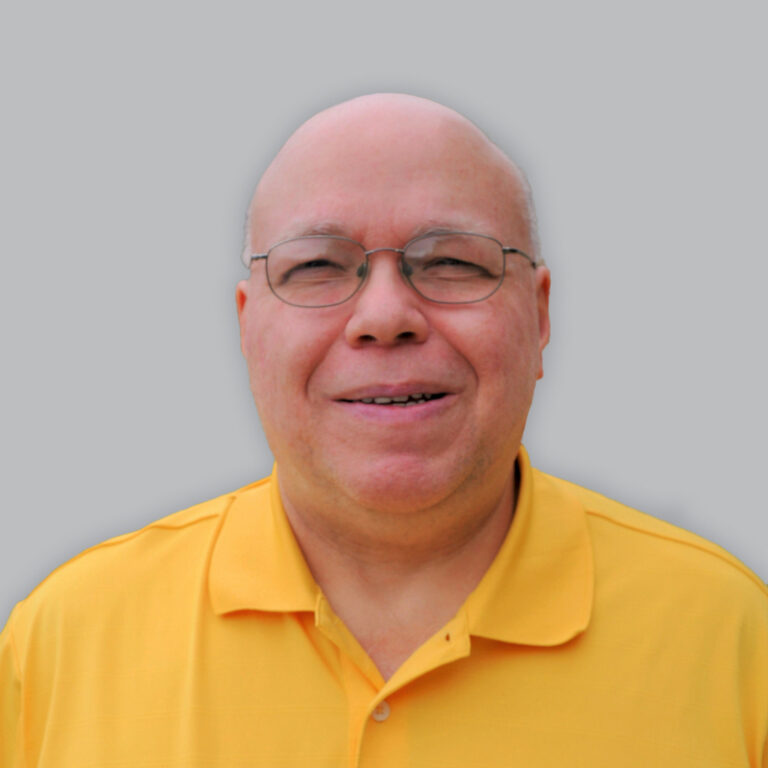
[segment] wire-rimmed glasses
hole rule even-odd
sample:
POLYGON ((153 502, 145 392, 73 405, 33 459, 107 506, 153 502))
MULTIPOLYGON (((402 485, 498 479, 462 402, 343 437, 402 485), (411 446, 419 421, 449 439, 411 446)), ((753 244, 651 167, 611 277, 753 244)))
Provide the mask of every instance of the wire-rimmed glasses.
POLYGON ((382 251, 400 253, 400 272, 408 284, 422 297, 432 302, 451 304, 467 304, 484 300, 498 290, 505 276, 507 254, 522 256, 535 268, 538 264, 521 250, 503 245, 493 237, 472 232, 450 231, 416 237, 401 248, 379 248, 366 251, 363 245, 349 238, 332 235, 305 235, 281 241, 264 253, 245 256, 244 262, 248 267, 256 260, 265 260, 267 280, 272 291, 281 301, 294 306, 319 308, 333 306, 349 300, 362 286, 368 273, 370 255, 382 251))

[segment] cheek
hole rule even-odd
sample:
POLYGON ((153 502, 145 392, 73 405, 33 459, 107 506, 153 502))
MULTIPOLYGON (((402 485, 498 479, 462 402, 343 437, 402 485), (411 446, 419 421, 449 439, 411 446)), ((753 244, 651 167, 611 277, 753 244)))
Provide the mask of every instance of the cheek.
POLYGON ((285 382, 280 381, 281 373, 285 370, 284 357, 286 353, 285 342, 279 323, 275 323, 273 317, 262 312, 253 312, 245 321, 243 331, 243 353, 246 360, 252 394, 262 422, 266 428, 271 415, 281 410, 280 396, 285 390, 285 382))
POLYGON ((285 444, 302 443, 303 437, 299 432, 306 421, 301 412, 301 399, 297 394, 299 375, 298 364, 292 362, 292 351, 289 345, 290 335, 282 332, 279 324, 266 322, 255 325, 256 329, 248 339, 244 351, 246 357, 252 395, 258 412, 260 422, 271 449, 276 457, 282 457, 285 453, 285 444), (287 372, 292 372, 294 376, 288 377, 287 372))
POLYGON ((255 318, 250 326, 245 350, 253 394, 260 411, 265 410, 280 414, 292 413, 300 409, 310 379, 323 354, 324 344, 321 324, 315 322, 316 318, 305 317, 299 312, 284 312, 279 308, 266 317, 255 318))
POLYGON ((527 410, 533 393, 539 365, 538 331, 534 313, 509 307, 502 313, 497 313, 491 322, 485 325, 485 333, 480 337, 476 337, 473 348, 476 374, 482 403, 488 411, 496 410, 496 418, 520 419, 520 412, 527 410))

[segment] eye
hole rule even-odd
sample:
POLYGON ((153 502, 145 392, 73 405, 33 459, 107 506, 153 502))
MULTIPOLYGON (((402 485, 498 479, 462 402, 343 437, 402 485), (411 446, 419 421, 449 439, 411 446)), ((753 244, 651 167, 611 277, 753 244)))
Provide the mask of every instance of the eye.
MULTIPOLYGON (((497 242, 491 238, 469 233, 451 233, 424 236, 413 241, 408 245, 404 259, 414 270, 410 280, 433 283, 436 288, 439 283, 470 283, 477 284, 499 279, 504 269, 503 254, 497 242)), ((425 286, 427 292, 434 290, 425 286)))
MULTIPOLYGON (((272 289, 290 293, 280 297, 311 306, 325 304, 327 288, 334 286, 345 291, 348 284, 356 284, 359 279, 355 271, 365 259, 365 252, 360 244, 348 239, 320 235, 299 237, 280 242, 268 251, 267 266, 267 276, 272 289)), ((335 287, 330 296, 335 300, 335 287)))
POLYGON ((325 270, 344 269, 341 265, 331 259, 324 257, 319 257, 295 265, 291 270, 293 272, 320 270, 327 269, 325 270))
POLYGON ((326 257, 318 257, 296 263, 281 272, 280 283, 321 281, 341 279, 350 276, 350 269, 348 264, 326 257))
POLYGON ((420 270, 425 277, 451 279, 486 277, 492 276, 488 269, 480 263, 447 255, 433 257, 423 262, 420 266, 420 270))

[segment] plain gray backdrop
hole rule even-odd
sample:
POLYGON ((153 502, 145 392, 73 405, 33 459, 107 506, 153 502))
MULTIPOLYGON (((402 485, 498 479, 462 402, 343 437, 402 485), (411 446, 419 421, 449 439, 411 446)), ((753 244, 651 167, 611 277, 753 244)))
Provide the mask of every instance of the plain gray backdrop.
POLYGON ((768 162, 765 86, 767 5, 761 2, 610 1, 446 4, 426 2, 261 4, 254 3, 74 2, 8 3, 0 32, 2 87, 2 276, 0 280, 2 519, 0 538, 0 621, 51 569, 90 545, 254 480, 271 470, 271 459, 259 426, 240 354, 234 302, 245 207, 260 172, 290 131, 319 108, 371 90, 403 91, 440 100, 473 119, 528 170, 538 205, 544 253, 553 273, 552 339, 525 439, 535 465, 713 539, 768 578, 768 524, 766 520, 766 225, 768 162))

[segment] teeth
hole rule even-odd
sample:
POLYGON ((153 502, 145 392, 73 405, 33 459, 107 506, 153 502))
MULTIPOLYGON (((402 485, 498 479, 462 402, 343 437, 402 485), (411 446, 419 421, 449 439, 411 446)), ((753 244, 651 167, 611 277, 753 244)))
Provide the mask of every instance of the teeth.
POLYGON ((431 395, 426 395, 423 393, 416 393, 411 395, 388 397, 361 398, 362 403, 373 403, 383 405, 409 406, 423 402, 431 398, 431 395))
POLYGON ((436 397, 436 395, 427 393, 416 393, 408 395, 389 397, 382 396, 378 397, 367 397, 361 398, 357 401, 367 404, 388 405, 392 405, 400 407, 404 407, 426 402, 436 397))

